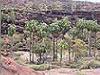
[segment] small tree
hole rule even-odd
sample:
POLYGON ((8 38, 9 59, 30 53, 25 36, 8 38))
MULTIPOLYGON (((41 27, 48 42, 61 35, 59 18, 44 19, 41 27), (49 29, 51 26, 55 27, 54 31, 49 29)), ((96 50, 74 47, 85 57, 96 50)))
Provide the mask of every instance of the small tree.
MULTIPOLYGON (((16 28, 14 24, 12 26, 11 24, 9 28, 8 29, 8 36, 11 37, 13 37, 14 33, 16 32, 16 28)), ((11 55, 13 58, 13 47, 14 43, 13 42, 13 38, 12 38, 11 43, 11 55)))
POLYGON ((44 54, 48 52, 49 50, 50 52, 51 45, 48 43, 46 38, 42 38, 44 39, 41 41, 36 42, 33 47, 33 52, 39 55, 38 63, 40 64, 45 62, 44 61, 48 58, 45 57, 44 59, 44 54))
POLYGON ((11 36, 11 38, 16 31, 16 29, 15 25, 10 25, 10 27, 8 29, 8 36, 11 36))
POLYGON ((72 48, 75 54, 74 60, 77 62, 81 57, 85 57, 87 54, 87 48, 84 41, 83 41, 79 39, 75 39, 74 41, 73 39, 73 43, 72 48))
POLYGON ((69 46, 67 42, 66 44, 66 41, 63 39, 61 39, 58 45, 59 45, 60 49, 60 65, 62 61, 63 50, 68 49, 69 46))

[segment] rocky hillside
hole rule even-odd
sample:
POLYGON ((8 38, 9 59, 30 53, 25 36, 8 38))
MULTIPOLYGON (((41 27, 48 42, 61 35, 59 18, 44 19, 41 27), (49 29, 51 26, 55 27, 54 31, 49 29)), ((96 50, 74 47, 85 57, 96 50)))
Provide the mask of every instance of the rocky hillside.
POLYGON ((95 10, 96 11, 100 10, 100 3, 84 2, 80 1, 73 1, 73 4, 71 0, 2 0, 2 3, 6 5, 14 5, 18 4, 22 5, 27 4, 27 3, 32 2, 37 5, 45 3, 43 4, 46 4, 48 6, 53 3, 55 2, 61 5, 61 7, 62 5, 65 10, 67 6, 68 9, 68 5, 72 5, 73 7, 72 6, 73 10, 77 10, 90 11, 95 10))
POLYGON ((83 11, 94 11, 95 10, 95 11, 100 11, 100 3, 92 3, 92 2, 80 2, 80 1, 75 1, 75 2, 73 2, 73 5, 76 5, 74 6, 75 7, 75 9, 78 9, 78 10, 83 10, 83 11), (76 7, 75 6, 76 6, 76 7))

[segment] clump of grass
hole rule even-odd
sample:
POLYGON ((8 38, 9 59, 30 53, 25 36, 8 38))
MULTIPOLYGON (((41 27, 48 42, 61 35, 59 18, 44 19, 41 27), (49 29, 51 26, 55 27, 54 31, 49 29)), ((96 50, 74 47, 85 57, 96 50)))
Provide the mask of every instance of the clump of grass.
POLYGON ((79 71, 75 74, 78 75, 84 75, 86 74, 81 71, 79 71))
POLYGON ((51 69, 49 68, 51 67, 47 64, 36 65, 34 64, 29 64, 25 65, 35 70, 42 71, 51 69))
POLYGON ((100 68, 100 61, 99 61, 95 59, 88 60, 86 59, 82 59, 77 62, 74 62, 70 64, 69 63, 70 68, 77 68, 81 70, 82 69, 87 69, 96 68, 100 68))

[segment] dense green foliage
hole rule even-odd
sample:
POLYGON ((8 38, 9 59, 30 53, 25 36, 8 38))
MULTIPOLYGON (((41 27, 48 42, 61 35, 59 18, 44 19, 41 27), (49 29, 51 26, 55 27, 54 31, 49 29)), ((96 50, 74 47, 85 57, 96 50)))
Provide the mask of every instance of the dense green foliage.
MULTIPOLYGON (((35 20, 30 20, 26 22, 25 21, 24 36, 19 41, 12 43, 13 45, 17 43, 18 43, 17 47, 21 45, 22 48, 24 43, 28 50, 29 47, 30 58, 30 62, 32 63, 36 63, 40 64, 46 62, 47 64, 50 60, 51 64, 53 62, 57 62, 61 64, 59 65, 66 64, 68 61, 70 65, 70 66, 74 67, 74 62, 78 67, 78 68, 85 63, 84 61, 80 62, 78 61, 86 57, 94 57, 96 56, 96 52, 97 50, 97 55, 100 55, 98 54, 99 44, 99 40, 97 40, 96 33, 98 33, 100 31, 100 27, 97 23, 97 21, 90 20, 80 19, 77 21, 75 26, 71 27, 71 23, 68 18, 64 17, 66 18, 64 18, 60 20, 54 20, 52 23, 48 24, 35 20), (39 62, 33 61, 35 60, 34 55, 37 55, 38 59, 36 60, 39 62), (81 65, 77 65, 78 62, 81 65), (43 56, 46 54, 47 54, 47 56, 43 56)), ((13 23, 8 29, 8 36, 11 37, 15 37, 17 36, 12 36, 16 33, 19 34, 16 31, 16 26, 14 25, 15 13, 14 11, 13 11, 8 14, 10 15, 4 14, 6 15, 2 14, 2 19, 5 20, 3 19, 7 20, 7 23, 9 20, 13 20, 12 23, 13 23), (12 17, 11 15, 12 13, 12 17)), ((97 61, 96 60, 96 65, 98 65, 97 61)), ((17 39, 13 39, 12 41, 16 40, 17 39)), ((94 66, 94 62, 92 62, 93 64, 94 66)), ((27 9, 28 11, 28 8, 27 9)), ((89 65, 90 67, 90 64, 89 65)))
POLYGON ((15 25, 11 25, 8 30, 8 34, 9 36, 13 36, 13 35, 16 31, 15 25))

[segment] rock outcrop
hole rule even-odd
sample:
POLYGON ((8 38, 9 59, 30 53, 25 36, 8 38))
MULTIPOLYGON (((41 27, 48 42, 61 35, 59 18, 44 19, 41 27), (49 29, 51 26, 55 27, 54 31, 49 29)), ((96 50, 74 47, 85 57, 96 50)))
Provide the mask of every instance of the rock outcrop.
POLYGON ((34 70, 24 66, 17 64, 14 60, 9 57, 2 57, 2 65, 0 66, 1 74, 0 75, 43 75, 45 74, 41 73, 34 71, 34 70))

